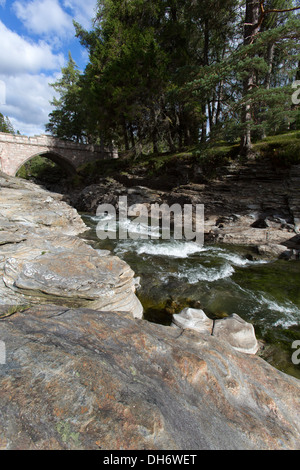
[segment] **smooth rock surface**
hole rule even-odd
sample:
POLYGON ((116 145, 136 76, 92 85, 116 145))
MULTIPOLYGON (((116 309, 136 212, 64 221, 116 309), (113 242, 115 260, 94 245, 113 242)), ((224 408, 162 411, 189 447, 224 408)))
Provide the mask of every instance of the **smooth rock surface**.
POLYGON ((0 173, 0 227, 7 230, 8 228, 15 231, 23 233, 33 229, 35 233, 52 232, 62 232, 69 235, 77 235, 88 229, 75 209, 71 207, 62 200, 62 196, 58 194, 49 192, 37 185, 21 179, 9 177, 0 173))
POLYGON ((243 320, 240 316, 234 314, 230 316, 223 319, 219 319, 214 322, 213 335, 218 338, 224 339, 236 350, 248 354, 256 354, 259 348, 259 346, 255 335, 255 331, 253 325, 243 320))
POLYGON ((288 248, 282 245, 272 244, 267 244, 269 245, 264 245, 258 246, 258 253, 266 257, 274 257, 276 254, 279 258, 285 255, 286 254, 288 255, 288 248))
POLYGON ((183 329, 190 329, 194 331, 205 333, 212 334, 214 322, 206 316, 206 314, 202 310, 187 308, 178 314, 174 314, 172 322, 173 325, 183 329))
POLYGON ((18 244, 14 251, 4 263, 3 274, 3 279, 5 286, 17 294, 22 294, 29 302, 40 303, 48 296, 61 305, 78 306, 88 306, 95 309, 131 312, 137 317, 141 317, 143 312, 141 305, 135 296, 134 273, 128 265, 118 258, 94 249, 81 240, 74 237, 50 236, 45 240, 38 236, 31 236, 26 242, 18 244))
POLYGON ((0 449, 64 449, 141 450, 295 450, 299 448, 300 430, 300 381, 280 372, 258 357, 239 353, 222 340, 213 336, 156 325, 121 314, 78 309, 74 310, 50 305, 31 309, 0 320, 1 339, 6 344, 7 365, 0 366, 0 449))
POLYGON ((190 330, 197 332, 209 334, 221 339, 227 342, 236 350, 243 353, 255 355, 258 351, 259 347, 255 332, 253 325, 246 322, 238 315, 234 314, 229 317, 222 319, 213 320, 208 318, 202 310, 187 308, 178 314, 173 315, 172 326, 178 327, 184 330, 190 330))
POLYGON ((27 181, 6 177, 0 175, 0 305, 26 305, 49 302, 70 307, 86 307, 97 309, 131 313, 134 317, 141 318, 143 314, 143 308, 135 294, 135 284, 134 273, 126 263, 106 251, 95 250, 84 241, 74 236, 85 232, 87 227, 76 211, 61 200, 61 196, 49 192, 27 181))

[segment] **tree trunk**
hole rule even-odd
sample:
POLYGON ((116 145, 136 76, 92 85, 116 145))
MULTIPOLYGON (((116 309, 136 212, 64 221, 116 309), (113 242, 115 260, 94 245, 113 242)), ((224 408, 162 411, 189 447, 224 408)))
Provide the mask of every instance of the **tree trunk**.
POLYGON ((201 133, 201 143, 205 143, 207 139, 207 120, 206 105, 203 105, 202 108, 203 117, 204 117, 202 124, 201 133))
MULTIPOLYGON (((222 110, 222 105, 224 94, 224 80, 222 79, 219 85, 219 88, 217 94, 217 106, 215 116, 215 122, 214 122, 216 126, 218 125, 222 110)), ((226 44, 222 52, 222 60, 224 60, 226 52, 226 44)))
POLYGON ((135 140, 133 128, 131 123, 130 125, 130 129, 129 130, 130 134, 131 148, 134 149, 135 147, 135 140))
POLYGON ((167 140, 170 152, 175 152, 176 150, 176 149, 173 138, 170 126, 170 123, 168 123, 167 136, 167 140))
MULTIPOLYGON (((274 44, 269 44, 267 54, 268 71, 265 80, 265 88, 270 91, 271 85, 272 73, 273 69, 273 65, 275 50, 275 44, 273 43, 274 44)), ((267 137, 265 128, 263 128, 262 139, 264 139, 267 137)))
POLYGON ((265 81, 265 86, 268 91, 271 87, 271 83, 273 67, 274 58, 275 50, 275 44, 270 44, 268 47, 267 60, 268 66, 268 70, 265 81))
POLYGON ((298 69, 297 70, 295 79, 298 80, 300 80, 300 61, 299 59, 298 65, 298 69))
MULTIPOLYGON (((300 81, 300 60, 298 63, 298 66, 295 78, 296 81, 300 81)), ((299 124, 300 123, 296 121, 290 126, 291 130, 297 130, 297 128, 299 124)), ((291 108, 292 110, 300 106, 299 105, 293 104, 292 104, 291 108)))
POLYGON ((152 138, 153 152, 154 154, 158 154, 159 153, 158 144, 158 138, 157 123, 158 117, 157 110, 156 110, 153 105, 150 110, 151 116, 152 126, 152 130, 151 134, 152 138))
POLYGON ((218 92, 217 105, 215 120, 215 125, 218 125, 221 114, 222 108, 223 92, 224 82, 223 79, 220 83, 218 92))
MULTIPOLYGON (((241 138, 241 154, 248 156, 250 156, 252 149, 251 129, 252 119, 252 108, 251 101, 246 97, 255 85, 256 80, 255 71, 250 69, 248 77, 244 80, 243 87, 243 95, 246 100, 242 114, 243 132, 241 138)), ((257 34, 259 33, 260 27, 260 16, 261 12, 259 0, 246 0, 246 10, 244 30, 244 45, 246 46, 253 43, 257 34)))
POLYGON ((168 144, 168 145, 170 152, 174 152, 177 150, 176 149, 173 137, 172 132, 171 120, 168 114, 168 112, 166 108, 166 100, 164 94, 161 99, 161 103, 162 113, 164 117, 166 129, 166 137, 168 144))
MULTIPOLYGON (((203 62, 206 67, 207 66, 209 65, 209 49, 210 39, 209 22, 207 18, 206 18, 204 22, 204 41, 203 62)), ((201 135, 201 143, 205 143, 207 139, 207 127, 209 118, 207 114, 207 107, 205 103, 202 107, 202 111, 203 115, 205 118, 202 124, 201 135)), ((209 104, 208 102, 208 114, 209 112, 209 104)))
POLYGON ((122 116, 123 126, 124 143, 125 147, 125 151, 129 151, 129 142, 127 130, 126 120, 124 116, 122 116))

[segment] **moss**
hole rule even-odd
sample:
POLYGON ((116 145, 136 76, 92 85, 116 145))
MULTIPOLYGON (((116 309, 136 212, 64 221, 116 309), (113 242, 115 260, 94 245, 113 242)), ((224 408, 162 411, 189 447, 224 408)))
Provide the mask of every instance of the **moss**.
POLYGON ((139 296, 139 300, 140 300, 143 306, 144 310, 144 318, 148 321, 155 323, 162 324, 166 326, 170 326, 172 322, 172 318, 174 314, 180 313, 183 309, 188 308, 195 308, 200 309, 201 307, 199 302, 188 298, 181 298, 177 299, 169 298, 161 302, 157 303, 153 299, 146 297, 139 296))
POLYGON ((285 329, 278 327, 268 331, 262 338, 264 344, 264 348, 260 354, 260 356, 279 370, 300 379, 300 366, 292 363, 292 356, 295 350, 292 348, 294 341, 300 341, 300 326, 294 326, 293 328, 285 329))
POLYGON ((268 137, 263 141, 259 142, 254 145, 254 151, 258 154, 259 158, 267 159, 271 161, 276 166, 285 166, 289 167, 291 165, 300 163, 300 132, 290 132, 285 134, 268 137))
POLYGON ((60 436, 63 442, 72 446, 75 445, 77 448, 80 444, 79 437, 79 433, 72 432, 70 423, 66 422, 61 422, 56 425, 56 429, 60 436))
POLYGON ((31 307, 27 305, 13 305, 15 306, 4 307, 0 313, 0 320, 7 318, 17 313, 21 313, 29 309, 31 307))

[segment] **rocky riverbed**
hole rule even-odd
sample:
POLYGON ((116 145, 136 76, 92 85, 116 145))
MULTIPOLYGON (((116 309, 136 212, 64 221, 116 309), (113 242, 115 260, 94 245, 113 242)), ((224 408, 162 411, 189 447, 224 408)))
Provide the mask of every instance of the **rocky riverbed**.
POLYGON ((60 197, 30 183, 0 175, 0 342, 5 345, 6 359, 0 366, 0 449, 170 449, 190 450, 211 449, 298 449, 300 436, 300 406, 299 397, 300 381, 277 370, 255 354, 259 348, 253 327, 236 316, 213 322, 199 310, 188 310, 174 317, 174 324, 168 327, 151 323, 143 319, 142 307, 135 294, 135 274, 125 262, 105 251, 95 249, 77 236, 87 229, 76 211, 63 202, 60 197))
POLYGON ((258 160, 241 163, 235 162, 219 170, 219 174, 215 178, 207 180, 200 167, 183 165, 168 169, 169 173, 154 177, 147 176, 141 171, 142 175, 126 175, 115 173, 112 178, 101 178, 96 182, 82 189, 70 193, 67 199, 81 212, 96 213, 99 204, 112 204, 117 208, 119 196, 128 196, 128 206, 140 204, 167 204, 192 205, 203 204, 205 211, 205 240, 212 243, 251 246, 257 253, 269 258, 300 259, 300 165, 294 165, 289 168, 273 166, 271 162, 258 160))

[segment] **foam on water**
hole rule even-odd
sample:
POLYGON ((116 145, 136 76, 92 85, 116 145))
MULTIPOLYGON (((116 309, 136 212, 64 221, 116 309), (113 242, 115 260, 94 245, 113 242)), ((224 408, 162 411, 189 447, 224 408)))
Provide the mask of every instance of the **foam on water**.
POLYGON ((210 247, 208 250, 208 256, 221 258, 227 261, 231 264, 238 267, 244 267, 263 264, 269 263, 267 261, 263 260, 257 260, 253 261, 241 256, 240 255, 236 253, 230 252, 222 248, 216 247, 210 247))
POLYGON ((225 259, 231 263, 236 266, 247 266, 263 264, 267 263, 267 261, 260 260, 256 261, 252 261, 233 253, 222 253, 218 256, 220 256, 224 259, 225 259))
POLYGON ((171 242, 157 244, 149 243, 145 243, 141 245, 137 248, 137 254, 146 254, 154 256, 163 256, 183 259, 187 258, 192 255, 206 251, 202 246, 192 242, 171 241, 171 242))
POLYGON ((109 228, 109 232, 115 233, 122 229, 123 232, 127 234, 127 239, 132 239, 132 234, 136 235, 136 239, 146 240, 152 237, 159 239, 160 233, 160 229, 161 228, 141 223, 138 223, 129 219, 125 219, 121 221, 119 221, 111 215, 107 215, 103 216, 89 216, 88 218, 93 222, 97 224, 96 230, 107 230, 106 224, 110 223, 109 228))
POLYGON ((296 325, 300 323, 300 309, 290 301, 287 301, 282 304, 280 304, 274 300, 266 298, 262 293, 259 298, 260 303, 265 306, 271 311, 279 313, 283 316, 274 323, 274 327, 280 326, 284 328, 287 328, 291 326, 296 325))
POLYGON ((235 271, 231 265, 227 264, 217 268, 209 268, 200 265, 197 267, 185 270, 174 275, 180 279, 185 279, 190 284, 195 284, 201 281, 211 282, 215 282, 219 280, 231 277, 235 271))
POLYGON ((85 213, 84 218, 85 218, 90 220, 95 223, 97 223, 112 220, 113 218, 114 217, 110 215, 100 216, 86 215, 85 213))
MULTIPOLYGON (((182 240, 160 240, 142 239, 116 240, 113 250, 116 255, 121 256, 130 254, 130 261, 137 259, 142 268, 158 279, 163 289, 175 278, 180 283, 191 285, 199 284, 199 294, 204 285, 209 284, 213 296, 214 289, 225 288, 232 294, 232 300, 229 295, 228 306, 236 311, 241 312, 252 321, 269 328, 281 327, 286 328, 300 324, 300 309, 288 299, 279 300, 266 292, 249 289, 240 285, 238 279, 232 278, 236 270, 246 269, 252 266, 268 263, 268 261, 250 261, 241 253, 224 246, 201 246, 194 242, 182 240), (219 284, 213 286, 214 282, 219 284)), ((125 228, 132 231, 150 235, 151 227, 142 225, 138 227, 128 221, 123 222, 125 228)), ((104 218, 91 216, 93 223, 100 222, 104 218)))

